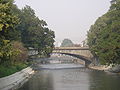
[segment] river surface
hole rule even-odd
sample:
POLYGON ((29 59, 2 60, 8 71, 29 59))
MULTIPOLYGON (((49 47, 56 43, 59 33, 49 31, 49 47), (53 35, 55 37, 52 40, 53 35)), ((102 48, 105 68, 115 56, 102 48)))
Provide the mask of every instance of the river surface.
POLYGON ((46 64, 41 67, 45 67, 44 68, 37 71, 28 82, 27 82, 18 90, 120 90, 120 75, 116 74, 108 73, 101 71, 96 71, 85 68, 83 65, 77 64, 46 64), (69 68, 72 67, 74 68, 69 68), (64 68, 61 68, 62 67, 64 68), (49 68, 51 69, 48 69, 49 68))

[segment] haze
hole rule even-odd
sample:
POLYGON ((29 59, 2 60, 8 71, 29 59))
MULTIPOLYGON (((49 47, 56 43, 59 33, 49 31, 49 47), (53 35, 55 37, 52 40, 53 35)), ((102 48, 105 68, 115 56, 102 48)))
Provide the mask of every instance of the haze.
POLYGON ((68 38, 72 40, 74 44, 75 43, 80 43, 84 40, 85 40, 87 32, 92 24, 94 24, 95 20, 99 17, 103 15, 103 14, 107 12, 110 6, 110 0, 15 0, 15 3, 19 6, 17 7, 22 8, 26 5, 28 5, 35 10, 36 15, 41 19, 45 20, 48 24, 48 26, 51 30, 55 31, 55 33, 56 39, 55 37, 56 42, 56 46, 58 46, 64 38, 68 38))

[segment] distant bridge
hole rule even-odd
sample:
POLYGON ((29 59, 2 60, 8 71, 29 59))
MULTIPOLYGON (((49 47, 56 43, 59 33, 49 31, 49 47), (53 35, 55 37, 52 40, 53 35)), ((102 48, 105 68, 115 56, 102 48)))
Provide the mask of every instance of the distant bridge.
POLYGON ((92 60, 93 56, 90 51, 88 47, 55 47, 52 53, 55 53, 68 55, 79 58, 80 59, 84 61, 85 61, 85 66, 88 66, 91 62, 92 64, 92 60))
MULTIPOLYGON (((93 57, 93 56, 90 51, 89 48, 90 47, 55 47, 53 50, 52 54, 57 54, 55 53, 60 54, 69 55, 80 59, 84 61, 85 62, 85 66, 87 66, 92 63, 94 62, 93 57)), ((37 49, 32 48, 34 49, 29 49, 29 54, 30 56, 35 55, 39 54, 38 53, 37 49)))

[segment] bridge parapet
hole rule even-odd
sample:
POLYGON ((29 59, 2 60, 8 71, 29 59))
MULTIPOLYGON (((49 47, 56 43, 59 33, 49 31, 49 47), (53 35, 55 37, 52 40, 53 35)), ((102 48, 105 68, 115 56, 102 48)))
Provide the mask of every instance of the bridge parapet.
POLYGON ((90 51, 89 48, 90 47, 55 47, 53 51, 53 53, 66 53, 79 55, 84 56, 88 58, 92 58, 93 56, 90 51))
POLYGON ((88 50, 90 48, 88 47, 55 47, 54 50, 88 50))

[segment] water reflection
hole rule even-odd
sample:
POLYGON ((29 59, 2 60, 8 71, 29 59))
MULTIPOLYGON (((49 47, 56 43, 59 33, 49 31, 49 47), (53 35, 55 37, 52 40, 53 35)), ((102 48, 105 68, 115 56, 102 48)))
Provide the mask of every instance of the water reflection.
POLYGON ((43 72, 38 72, 26 83, 24 85, 20 90, 54 90, 52 84, 53 84, 52 80, 53 82, 52 73, 50 73, 47 71, 41 71, 43 72))
MULTIPOLYGON (((120 75, 113 74, 109 73, 106 73, 101 71, 97 71, 91 70, 79 65, 79 67, 79 68, 69 69, 60 69, 56 70, 54 69, 51 70, 47 69, 44 70, 38 69, 39 71, 27 82, 18 90, 120 90, 120 75)), ((62 67, 69 67, 74 66, 78 67, 76 64, 62 64, 64 65, 56 64, 51 65, 53 66, 49 65, 44 65, 41 67, 49 67, 53 68, 57 66, 57 68, 62 67)), ((38 65, 38 68, 40 68, 41 65, 38 65)))
POLYGON ((120 90, 120 84, 119 86, 120 80, 120 75, 110 73, 106 73, 98 71, 94 72, 91 72, 89 73, 90 77, 89 79, 90 83, 90 90, 120 90))
POLYGON ((56 71, 53 75, 54 78, 53 83, 54 81, 53 85, 54 89, 52 90, 88 90, 89 86, 88 75, 82 72, 80 74, 78 69, 72 69, 70 70, 66 70, 56 71), (82 76, 84 77, 81 77, 82 76))
POLYGON ((21 89, 18 90, 89 90, 89 84, 90 86, 88 79, 89 81, 89 75, 86 73, 82 72, 78 69, 67 69, 63 70, 43 70, 36 73, 21 89))
POLYGON ((119 86, 120 80, 120 76, 115 74, 111 74, 98 71, 94 71, 84 68, 80 68, 82 69, 70 69, 54 70, 42 70, 38 72, 26 83, 25 83, 23 87, 18 90, 120 90, 120 84, 119 86))

